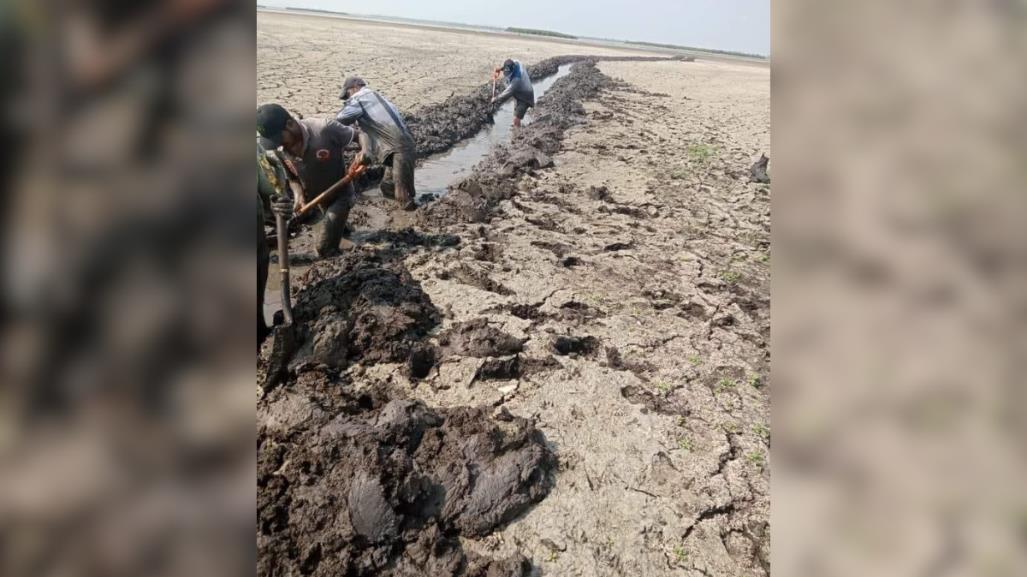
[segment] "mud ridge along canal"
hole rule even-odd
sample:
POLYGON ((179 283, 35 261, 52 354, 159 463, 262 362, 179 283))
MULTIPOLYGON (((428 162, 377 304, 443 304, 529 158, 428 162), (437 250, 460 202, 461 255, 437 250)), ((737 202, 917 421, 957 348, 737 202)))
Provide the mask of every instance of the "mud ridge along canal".
MULTIPOLYGON (((419 165, 415 174, 415 182, 419 203, 443 196, 451 185, 470 173, 471 169, 487 157, 494 147, 509 141, 513 129, 512 125, 516 101, 511 97, 495 112, 493 124, 488 124, 475 136, 458 144, 448 151, 427 158, 419 165)), ((570 73, 573 63, 560 65, 555 74, 533 83, 536 102, 543 96, 556 81, 570 73)), ((524 119, 524 125, 530 124, 532 113, 524 119)))

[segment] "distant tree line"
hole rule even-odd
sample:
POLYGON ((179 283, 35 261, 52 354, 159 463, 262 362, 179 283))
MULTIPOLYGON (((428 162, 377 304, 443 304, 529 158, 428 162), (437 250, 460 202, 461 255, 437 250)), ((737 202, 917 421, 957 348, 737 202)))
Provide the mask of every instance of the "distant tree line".
POLYGON ((766 55, 742 52, 705 48, 699 48, 668 44, 639 41, 628 41, 629 43, 648 46, 690 51, 711 53, 754 58, 765 59, 766 55))

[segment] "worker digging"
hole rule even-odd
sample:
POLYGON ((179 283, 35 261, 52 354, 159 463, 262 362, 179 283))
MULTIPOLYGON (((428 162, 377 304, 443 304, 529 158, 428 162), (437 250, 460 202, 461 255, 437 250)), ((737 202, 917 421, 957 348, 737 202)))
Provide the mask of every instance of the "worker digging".
POLYGON ((507 83, 506 89, 498 96, 493 96, 492 101, 493 107, 497 102, 501 102, 512 96, 516 101, 514 112, 513 126, 520 127, 527 110, 535 105, 534 91, 530 77, 527 71, 518 60, 506 59, 502 66, 495 69, 493 75, 493 80, 498 79, 501 74, 507 83))

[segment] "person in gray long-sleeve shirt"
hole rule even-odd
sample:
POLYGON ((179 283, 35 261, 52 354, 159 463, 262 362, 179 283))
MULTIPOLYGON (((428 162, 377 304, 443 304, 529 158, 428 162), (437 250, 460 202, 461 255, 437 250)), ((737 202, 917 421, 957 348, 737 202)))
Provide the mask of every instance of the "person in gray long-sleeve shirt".
POLYGON ((384 196, 396 199, 404 210, 412 210, 417 207, 414 202, 416 194, 414 183, 414 171, 416 159, 416 145, 401 115, 394 105, 378 93, 370 89, 360 77, 351 76, 345 80, 340 98, 347 101, 335 119, 344 125, 356 123, 360 130, 359 136, 362 149, 360 157, 365 163, 371 161, 386 166, 385 174, 380 187, 384 196))
POLYGON ((514 114, 513 126, 519 127, 528 108, 535 105, 533 86, 527 71, 519 61, 507 59, 501 67, 495 69, 493 77, 498 79, 501 72, 507 83, 506 89, 492 100, 493 103, 504 100, 511 95, 516 99, 514 114))

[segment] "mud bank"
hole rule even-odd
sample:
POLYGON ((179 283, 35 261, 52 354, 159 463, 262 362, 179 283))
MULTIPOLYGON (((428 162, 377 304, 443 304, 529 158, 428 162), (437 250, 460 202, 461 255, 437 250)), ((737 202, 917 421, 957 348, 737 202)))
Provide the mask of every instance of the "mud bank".
POLYGON ((440 200, 426 206, 419 214, 419 222, 423 227, 436 228, 459 222, 486 222, 493 207, 500 201, 512 197, 516 188, 518 177, 525 173, 553 165, 552 156, 558 152, 565 130, 586 120, 582 101, 595 97, 601 90, 617 85, 614 81, 605 76, 595 67, 594 58, 577 63, 568 75, 556 83, 538 103, 535 120, 516 132, 508 145, 499 147, 473 170, 471 175, 451 187, 450 193, 440 200))
MULTIPOLYGON (((470 93, 451 96, 441 103, 430 105, 409 113, 404 113, 406 122, 415 139, 418 157, 422 158, 447 150, 459 142, 473 136, 490 120, 492 83, 487 81, 470 93)), ((577 62, 620 61, 636 61, 689 60, 685 57, 668 58, 662 57, 601 57, 581 55, 566 55, 547 59, 528 66, 529 76, 536 81, 555 74, 561 65, 577 62)))
POLYGON ((519 577, 529 573, 531 563, 518 553, 496 560, 463 549, 459 537, 480 537, 518 516, 550 490, 556 460, 531 422, 502 411, 494 416, 485 408, 430 409, 418 401, 402 399, 380 387, 357 393, 352 382, 334 380, 323 371, 306 371, 288 388, 279 388, 259 405, 258 524, 258 575, 444 576, 519 577))
MULTIPOLYGON (((347 368, 384 363, 406 363, 413 378, 424 377, 435 363, 437 351, 426 339, 440 320, 439 312, 402 265, 402 252, 393 246, 385 249, 360 247, 342 257, 319 261, 305 275, 303 288, 296 293, 293 328, 279 327, 263 348, 257 369, 264 392, 258 403, 258 539, 260 575, 415 575, 520 577, 529 573, 532 564, 518 552, 498 560, 463 550, 459 537, 480 538, 515 518, 544 497, 551 488, 556 459, 533 422, 485 407, 429 408, 378 382, 355 382, 347 368)), ((487 327, 469 326, 442 339, 455 345, 447 354, 493 354, 484 344, 495 339, 487 327)), ((401 244, 427 242, 430 246, 449 247, 456 237, 414 237, 399 233, 393 240, 401 244)), ((520 348, 518 341, 498 343, 503 352, 520 348)))

